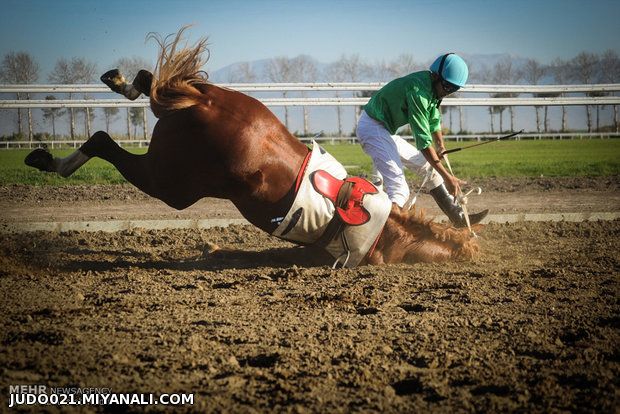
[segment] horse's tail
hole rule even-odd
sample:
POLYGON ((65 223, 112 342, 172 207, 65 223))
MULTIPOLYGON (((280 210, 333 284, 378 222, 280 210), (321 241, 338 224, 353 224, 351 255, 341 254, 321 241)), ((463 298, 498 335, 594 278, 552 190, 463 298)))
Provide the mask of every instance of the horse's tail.
POLYGON ((155 116, 159 118, 174 111, 190 107, 201 102, 201 92, 196 86, 206 84, 208 76, 201 68, 208 59, 207 38, 202 38, 192 47, 185 46, 179 47, 183 33, 189 26, 183 26, 176 35, 170 35, 163 39, 159 34, 150 33, 146 39, 154 39, 160 46, 160 50, 150 93, 150 105, 155 116), (201 55, 207 50, 207 60, 201 55))

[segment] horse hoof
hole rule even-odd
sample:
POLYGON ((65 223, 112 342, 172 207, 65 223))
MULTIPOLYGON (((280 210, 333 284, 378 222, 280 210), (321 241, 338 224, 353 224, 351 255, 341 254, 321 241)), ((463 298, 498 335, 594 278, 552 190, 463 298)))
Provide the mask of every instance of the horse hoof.
POLYGON ((46 150, 41 148, 37 148, 27 155, 24 161, 26 165, 36 168, 41 171, 50 172, 54 172, 53 165, 53 157, 51 153, 46 150))
POLYGON ((151 87, 153 79, 153 74, 146 70, 142 69, 138 73, 132 83, 135 89, 140 92, 146 96, 150 96, 151 87))
POLYGON ((124 94, 124 87, 126 84, 126 80, 117 68, 112 70, 108 71, 101 76, 100 80, 105 84, 113 91, 120 94, 124 94))

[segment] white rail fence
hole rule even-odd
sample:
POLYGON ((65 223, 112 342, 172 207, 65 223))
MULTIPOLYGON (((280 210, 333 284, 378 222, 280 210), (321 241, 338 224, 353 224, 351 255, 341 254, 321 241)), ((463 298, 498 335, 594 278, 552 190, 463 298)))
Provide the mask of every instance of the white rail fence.
MULTIPOLYGON (((456 97, 445 98, 441 105, 470 107, 475 106, 530 106, 534 107, 551 106, 587 106, 592 105, 613 106, 617 118, 617 105, 620 105, 620 84, 587 84, 583 85, 470 85, 461 89, 456 97), (509 97, 471 97, 480 94, 503 95, 509 97)), ((41 108, 94 108, 117 107, 149 107, 149 100, 145 98, 130 101, 113 93, 104 85, 55 85, 51 84, 29 85, 18 85, 0 84, 0 109, 41 108), (79 99, 74 97, 53 100, 39 99, 8 99, 8 94, 19 94, 23 96, 27 94, 106 94, 115 98, 79 99)), ((252 84, 232 83, 217 85, 242 92, 251 93, 323 92, 331 92, 337 96, 323 97, 310 96, 302 97, 257 97, 264 105, 274 107, 336 106, 349 106, 358 107, 367 103, 370 98, 358 96, 362 93, 368 95, 380 89, 386 83, 369 82, 365 83, 256 83, 252 84), (338 92, 355 96, 338 96, 338 92)), ((542 134, 520 134, 521 138, 537 139, 546 138, 573 138, 618 137, 618 133, 564 133, 542 134)), ((480 140, 497 138, 498 134, 477 134, 479 135, 446 136, 445 139, 471 139, 480 140)), ((0 148, 29 147, 40 143, 27 141, 0 142, 0 148)), ((75 146, 83 141, 45 141, 45 145, 58 146, 75 146)), ((148 140, 117 141, 124 144, 142 146, 148 144, 148 140)), ((324 137, 323 140, 338 141, 352 141, 351 137, 324 137)))
MULTIPOLYGON (((620 91, 620 84, 592 84, 590 85, 469 85, 459 91, 460 97, 447 98, 442 101, 442 105, 451 106, 560 106, 583 105, 620 105, 620 96, 603 96, 620 91), (477 98, 461 96, 468 93, 503 94, 530 94, 535 95, 530 97, 485 97, 477 98), (568 94, 584 94, 587 96, 564 96, 568 94)), ((372 92, 381 88, 385 83, 284 83, 262 84, 220 84, 218 85, 243 92, 324 92, 329 91, 372 92)), ((37 99, 28 100, 18 99, 0 99, 0 109, 35 108, 64 108, 77 107, 81 108, 118 107, 149 107, 149 100, 144 98, 133 101, 113 97, 112 99, 57 99, 53 100, 37 99)), ((369 97, 335 97, 304 97, 258 98, 267 106, 360 106, 368 103, 369 97)), ((17 94, 35 93, 39 94, 58 93, 112 93, 105 85, 12 85, 0 84, 0 93, 17 94)))

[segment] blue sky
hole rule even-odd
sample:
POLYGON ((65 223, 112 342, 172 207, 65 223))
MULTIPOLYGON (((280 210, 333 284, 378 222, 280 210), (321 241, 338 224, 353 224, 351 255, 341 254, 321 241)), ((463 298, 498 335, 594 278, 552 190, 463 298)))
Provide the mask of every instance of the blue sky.
POLYGON ((209 36, 211 56, 207 69, 213 71, 232 63, 281 56, 311 55, 323 63, 333 61, 343 54, 357 54, 371 62, 392 59, 403 53, 411 53, 418 61, 426 62, 445 50, 473 54, 502 53, 535 58, 546 64, 557 57, 571 58, 583 51, 598 53, 610 48, 620 52, 620 0, 405 0, 314 0, 310 1, 246 0, 102 0, 0 0, 0 57, 11 51, 27 51, 42 65, 40 83, 45 83, 49 72, 59 57, 85 57, 97 64, 101 72, 120 57, 138 55, 154 63, 156 44, 144 42, 147 32, 172 33, 184 24, 193 24, 190 41, 202 36, 209 36))
MULTIPOLYGON (((119 58, 137 56, 154 64, 157 48, 154 42, 144 43, 148 32, 157 32, 164 35, 176 32, 182 25, 193 24, 189 32, 190 43, 205 35, 209 37, 211 57, 205 69, 210 73, 234 63, 284 56, 310 55, 323 63, 333 62, 343 55, 359 54, 368 64, 391 60, 407 52, 419 63, 429 62, 438 55, 449 51, 472 55, 509 53, 515 57, 534 58, 546 64, 557 58, 570 59, 583 51, 599 54, 610 48, 620 54, 620 0, 295 0, 30 0, 0 0, 0 58, 10 51, 30 53, 41 66, 38 83, 48 83, 48 75, 59 58, 83 57, 97 64, 98 74, 110 69, 119 58)), ((14 131, 16 115, 9 111, 0 111, 0 135, 14 131)), ((466 129, 485 130, 488 115, 468 115, 466 129)), ((318 122, 323 118, 316 109, 312 116, 315 128, 334 130, 335 121, 318 122)), ((40 111, 35 111, 35 131, 49 130, 49 125, 40 118, 40 111)), ((575 109, 569 127, 579 128, 583 123, 583 114, 575 109)), ((532 110, 518 119, 532 129, 534 118, 532 110)), ((119 117, 113 125, 111 133, 123 133, 123 118, 119 117)), ((93 128, 103 128, 102 117, 98 115, 93 128)), ((59 122, 60 133, 66 133, 66 119, 59 122)), ((291 130, 300 128, 298 117, 291 130)))

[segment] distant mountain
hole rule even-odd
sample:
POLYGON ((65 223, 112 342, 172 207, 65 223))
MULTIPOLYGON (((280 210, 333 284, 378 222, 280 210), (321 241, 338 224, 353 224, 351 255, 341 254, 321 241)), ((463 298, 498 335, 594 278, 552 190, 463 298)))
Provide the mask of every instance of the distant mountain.
MULTIPOLYGON (((262 59, 254 61, 234 63, 213 71, 209 73, 210 80, 216 83, 247 82, 243 77, 242 66, 247 63, 256 78, 253 82, 271 82, 266 72, 271 59, 262 59)), ((472 75, 485 69, 492 71, 495 65, 499 62, 507 58, 511 59, 513 66, 513 70, 520 70, 525 64, 528 59, 504 53, 502 54, 462 54, 462 57, 468 62, 472 75)), ((328 78, 326 71, 331 63, 320 62, 309 56, 305 56, 315 64, 318 73, 317 82, 326 82, 334 80, 328 78)), ((376 77, 371 74, 367 74, 359 81, 377 81, 376 77)), ((422 63, 421 67, 429 67, 432 61, 422 63)))
MULTIPOLYGON (((253 82, 260 83, 267 82, 271 82, 267 74, 269 64, 272 59, 262 59, 250 62, 240 62, 231 64, 210 73, 209 76, 210 80, 216 83, 225 83, 246 82, 246 80, 242 79, 242 66, 247 63, 249 64, 251 72, 257 77, 253 82)), ((317 82, 327 81, 325 78, 326 69, 330 64, 323 63, 309 56, 306 56, 307 59, 313 62, 317 69, 318 78, 317 82)))
POLYGON ((475 67, 485 67, 491 69, 495 66, 495 64, 505 59, 510 59, 512 63, 516 68, 520 68, 524 66, 528 59, 506 53, 500 53, 496 54, 462 54, 463 59, 467 61, 470 66, 475 67))
MULTIPOLYGON (((237 62, 224 67, 209 73, 209 79, 216 83, 232 83, 237 81, 236 78, 241 66, 247 62, 237 62)), ((257 77, 256 82, 263 82, 262 77, 269 63, 270 59, 263 59, 250 62, 248 62, 251 70, 257 77)))

